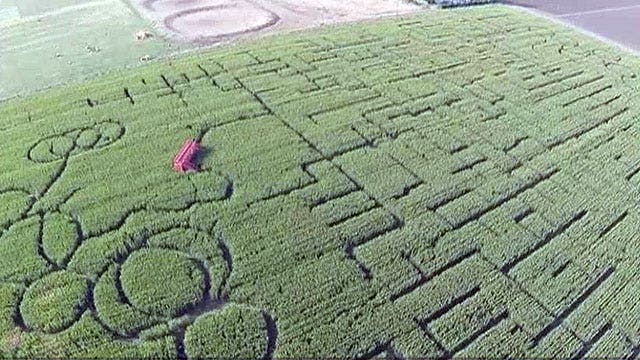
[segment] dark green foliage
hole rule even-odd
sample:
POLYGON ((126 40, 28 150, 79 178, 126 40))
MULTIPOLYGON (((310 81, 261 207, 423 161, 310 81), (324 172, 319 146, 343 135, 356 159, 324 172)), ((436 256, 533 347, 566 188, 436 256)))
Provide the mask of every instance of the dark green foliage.
POLYGON ((221 310, 212 312, 199 317, 187 330, 185 337, 186 354, 193 359, 223 358, 228 359, 262 359, 266 353, 268 340, 265 320, 261 312, 255 309, 241 305, 228 305, 221 310))
POLYGON ((177 315, 202 301, 205 289, 204 274, 196 261, 177 251, 157 249, 143 249, 131 254, 122 266, 120 277, 124 294, 135 307, 147 313, 168 317, 177 315))
POLYGON ((48 333, 61 331, 69 326, 80 317, 85 308, 88 295, 88 281, 80 275, 65 271, 53 273, 36 281, 27 288, 20 306, 20 311, 27 326, 32 329, 48 333))
POLYGON ((231 180, 218 173, 206 171, 191 176, 190 181, 192 182, 196 196, 196 200, 202 202, 209 202, 222 200, 228 197, 231 190, 232 183, 231 180))

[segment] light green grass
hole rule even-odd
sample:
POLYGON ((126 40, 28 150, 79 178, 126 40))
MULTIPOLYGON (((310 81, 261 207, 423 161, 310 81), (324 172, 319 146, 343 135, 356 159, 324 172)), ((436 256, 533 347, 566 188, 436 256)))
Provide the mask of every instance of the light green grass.
POLYGON ((26 16, 42 15, 51 12, 58 11, 67 7, 87 5, 95 2, 95 0, 52 0, 48 1, 28 0, 6 0, 4 1, 13 2, 18 7, 21 15, 26 16))
POLYGON ((501 6, 487 6, 280 36, 127 71, 0 104, 0 214, 4 217, 0 242, 0 354, 18 357, 136 357, 217 356, 220 349, 261 358, 370 358, 376 356, 458 358, 520 358, 621 357, 637 352, 639 320, 637 303, 640 241, 638 236, 640 187, 639 62, 635 57, 540 18, 501 6), (188 137, 201 137, 205 150, 201 173, 184 175, 171 170, 172 158, 188 137), (79 302, 77 282, 49 281, 53 274, 76 274, 67 278, 87 280, 89 296, 79 302), (142 264, 147 253, 162 254, 149 264, 142 264), (48 298, 56 300, 54 310, 44 308, 48 298), (39 326, 50 317, 53 327, 39 326))
POLYGON ((187 47, 186 45, 171 43, 158 36, 139 42, 134 38, 137 31, 145 30, 153 32, 151 24, 141 18, 122 0, 65 0, 45 1, 33 0, 16 2, 4 0, 0 4, 0 99, 21 95, 52 86, 82 80, 110 70, 140 65, 146 61, 163 57, 187 47))

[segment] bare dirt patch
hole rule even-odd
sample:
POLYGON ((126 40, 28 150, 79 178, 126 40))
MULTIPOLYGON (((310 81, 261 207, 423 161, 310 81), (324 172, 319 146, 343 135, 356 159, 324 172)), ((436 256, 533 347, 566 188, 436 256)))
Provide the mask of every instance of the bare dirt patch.
POLYGON ((247 35, 287 29, 300 29, 334 23, 360 20, 382 16, 415 12, 424 8, 399 0, 131 0, 134 7, 144 16, 161 26, 161 30, 176 40, 206 44, 213 44, 247 35))

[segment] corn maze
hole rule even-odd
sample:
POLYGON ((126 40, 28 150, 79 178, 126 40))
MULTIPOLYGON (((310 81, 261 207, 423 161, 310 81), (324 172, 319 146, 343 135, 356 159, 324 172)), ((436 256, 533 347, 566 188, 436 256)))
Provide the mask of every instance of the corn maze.
POLYGON ((628 54, 531 15, 498 5, 279 36, 156 64, 0 104, 1 163, 0 184, 0 356, 12 358, 321 358, 436 358, 611 357, 632 359, 640 355, 639 260, 640 187, 639 62, 628 54), (184 175, 171 170, 172 156, 186 137, 202 140, 202 172, 184 175))

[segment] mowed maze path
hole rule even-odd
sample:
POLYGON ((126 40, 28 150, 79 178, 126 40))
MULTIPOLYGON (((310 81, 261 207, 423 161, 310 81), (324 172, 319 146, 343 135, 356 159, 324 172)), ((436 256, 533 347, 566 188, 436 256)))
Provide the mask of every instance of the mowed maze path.
POLYGON ((504 6, 487 6, 286 35, 125 71, 79 85, 55 89, 28 99, 3 102, 0 108, 0 163, 0 354, 21 357, 137 357, 372 358, 378 356, 456 358, 479 357, 636 357, 640 351, 638 304, 640 193, 639 61, 635 57, 544 19, 504 6), (187 137, 200 138, 205 149, 201 173, 184 175, 171 171, 172 157, 187 137))

